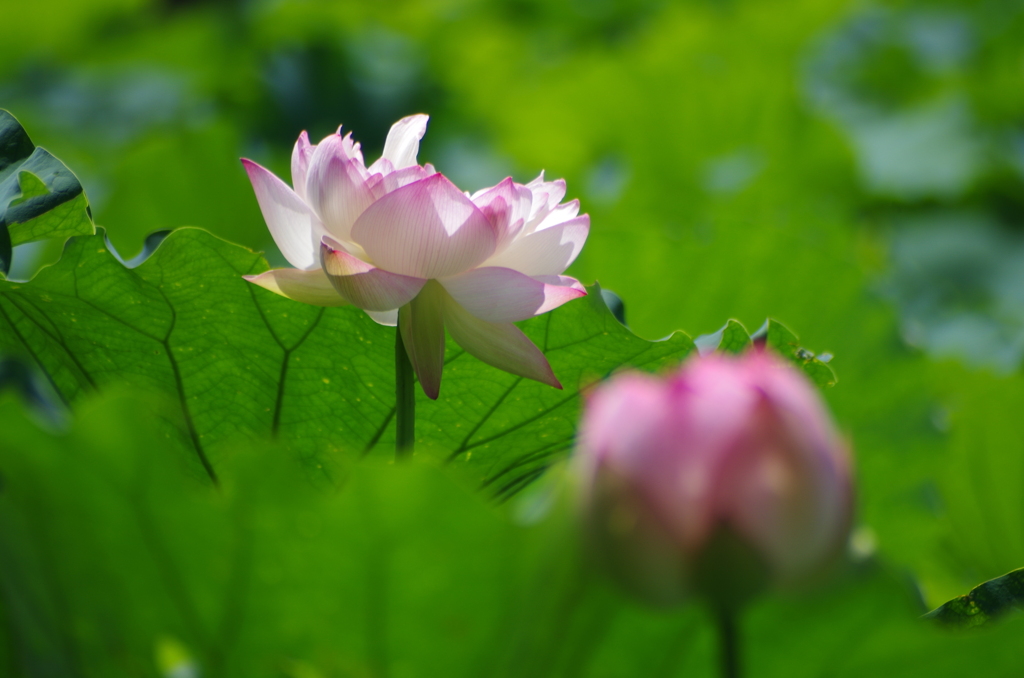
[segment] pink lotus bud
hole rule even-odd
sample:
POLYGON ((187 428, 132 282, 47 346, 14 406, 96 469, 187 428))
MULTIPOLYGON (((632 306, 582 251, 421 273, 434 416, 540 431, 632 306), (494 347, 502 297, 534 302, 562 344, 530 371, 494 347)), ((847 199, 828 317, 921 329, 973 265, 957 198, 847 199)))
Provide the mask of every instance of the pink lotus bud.
POLYGON ((619 375, 597 389, 588 402, 580 432, 577 460, 583 479, 584 511, 591 540, 615 577, 636 595, 656 604, 671 604, 691 595, 702 596, 718 608, 736 608, 766 585, 793 588, 818 576, 845 546, 851 521, 852 493, 848 453, 816 391, 800 371, 767 351, 753 350, 740 357, 717 355, 691 358, 677 373, 662 378, 634 373, 619 375))

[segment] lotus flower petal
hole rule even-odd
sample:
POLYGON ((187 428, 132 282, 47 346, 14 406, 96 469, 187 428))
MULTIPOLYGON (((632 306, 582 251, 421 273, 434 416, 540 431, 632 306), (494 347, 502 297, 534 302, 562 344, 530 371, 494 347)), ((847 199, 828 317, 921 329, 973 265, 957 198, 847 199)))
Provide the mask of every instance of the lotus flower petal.
POLYGON ((253 186, 256 196, 265 220, 275 242, 287 260, 296 268, 308 270, 319 266, 316 250, 310 246, 313 239, 313 222, 318 218, 304 201, 289 187, 272 173, 261 166, 247 159, 241 159, 253 186))
POLYGON ((368 177, 360 159, 352 157, 352 145, 350 139, 332 135, 322 141, 316 148, 310 160, 306 185, 307 201, 317 214, 328 232, 339 240, 349 240, 352 226, 357 218, 375 199, 367 183, 368 177))
POLYGON ((572 300, 586 295, 586 291, 578 281, 570 277, 555 276, 543 281, 523 274, 509 268, 493 267, 485 267, 475 269, 463 274, 439 280, 453 298, 470 313, 479 318, 490 322, 503 323, 519 321, 544 313, 572 300))
POLYGON ((310 144, 307 132, 303 131, 298 138, 292 152, 291 163, 292 186, 297 195, 302 199, 306 201, 306 189, 307 173, 310 159, 316 147, 310 144))
POLYGON ((542 220, 533 227, 534 232, 543 230, 555 225, 568 221, 576 217, 579 211, 579 200, 572 200, 572 201, 553 207, 542 220))
POLYGON ((425 394, 432 399, 438 398, 444 360, 445 332, 443 314, 446 293, 436 281, 429 281, 412 301, 399 310, 399 327, 406 350, 425 394))
POLYGON ((519 235, 530 213, 532 198, 532 192, 524 186, 517 184, 509 177, 495 186, 478 192, 470 198, 478 206, 494 227, 498 240, 495 251, 500 252, 519 235))
POLYGON ((450 295, 445 295, 444 306, 444 323, 453 340, 477 359, 501 370, 546 384, 558 389, 562 388, 543 353, 514 324, 489 322, 479 318, 462 307, 450 295))
POLYGON ((502 251, 498 252, 486 261, 484 265, 510 268, 530 276, 553 275, 561 274, 578 256, 589 234, 590 219, 588 215, 582 215, 565 222, 518 238, 502 251))
POLYGON ((455 275, 477 266, 495 251, 496 237, 492 226, 476 206, 448 180, 442 174, 434 174, 424 179, 399 188, 373 203, 357 220, 352 229, 352 239, 363 247, 370 259, 380 268, 402 275, 429 279, 455 275))
POLYGON ((383 176, 379 187, 375 189, 378 197, 414 182, 428 177, 436 173, 431 166, 422 167, 415 165, 403 169, 392 172, 383 176))
POLYGON ((527 231, 531 230, 553 209, 560 203, 566 192, 566 184, 563 178, 550 182, 544 180, 543 170, 538 177, 525 185, 533 194, 531 213, 527 221, 527 231))
POLYGON ((340 296, 322 269, 305 270, 284 268, 285 269, 273 269, 257 275, 243 276, 246 280, 277 294, 300 302, 317 306, 341 306, 350 304, 345 298, 340 296))
POLYGON ((366 314, 375 322, 381 325, 395 327, 398 323, 398 316, 399 308, 387 311, 373 311, 365 310, 366 314))
POLYGON ((429 116, 421 114, 404 117, 392 126, 386 140, 382 157, 390 161, 396 171, 416 164, 420 141, 425 133, 429 116))
POLYGON ((423 279, 399 275, 377 268, 346 252, 340 244, 325 238, 321 246, 321 255, 323 268, 337 292, 360 308, 373 311, 389 311, 400 307, 411 301, 420 291, 427 281, 423 279))

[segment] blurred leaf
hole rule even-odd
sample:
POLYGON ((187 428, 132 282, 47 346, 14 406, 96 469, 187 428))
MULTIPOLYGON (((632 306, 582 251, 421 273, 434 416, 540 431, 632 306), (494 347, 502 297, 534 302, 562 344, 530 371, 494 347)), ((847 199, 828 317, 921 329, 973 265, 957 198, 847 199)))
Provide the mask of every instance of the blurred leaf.
POLYGON ((347 473, 344 491, 315 491, 303 471, 278 449, 260 450, 249 444, 233 456, 221 491, 201 485, 181 474, 175 443, 149 416, 159 404, 136 395, 118 395, 84 403, 69 439, 42 434, 6 402, 0 408, 5 437, 0 459, 7 483, 0 499, 0 594, 19 668, 28 676, 180 675, 171 669, 191 665, 205 676, 275 676, 297 660, 309 661, 326 675, 383 675, 405 666, 430 667, 447 675, 476 675, 497 619, 510 605, 503 582, 515 583, 515 566, 530 554, 518 552, 518 529, 499 518, 478 495, 460 488, 435 469, 373 465, 347 473))
POLYGON ((17 357, 0 356, 0 391, 10 389, 18 393, 40 418, 52 426, 59 427, 65 424, 67 415, 66 403, 61 402, 60 396, 47 381, 37 366, 30 361, 17 357))
POLYGON ((928 613, 925 618, 933 619, 944 625, 959 628, 971 628, 991 622, 1009 613, 1024 611, 1024 567, 1013 571, 1001 577, 982 583, 965 595, 959 596, 928 613))
MULTIPOLYGON (((580 548, 572 500, 555 473, 550 486, 532 489, 556 494, 542 519, 523 526, 518 502, 503 510, 462 488, 435 466, 364 463, 346 468, 339 488, 317 489, 279 446, 243 444, 227 455, 219 490, 182 475, 176 442, 152 417, 163 405, 136 392, 113 392, 81 400, 72 430, 59 436, 36 428, 13 400, 0 400, 0 425, 5 433, 0 459, 5 481, 0 497, 0 603, 6 624, 0 626, 13 677, 203 675, 252 678, 286 676, 552 676, 712 675, 716 654, 711 622, 696 605, 652 611, 620 596, 596 575, 593 561, 580 548)), ((874 562, 863 562, 814 595, 761 599, 749 611, 741 626, 745 661, 757 675, 782 677, 897 675, 909 678, 969 670, 983 660, 989 674, 1010 676, 1019 668, 1018 629, 1006 627, 955 638, 918 620, 905 582, 874 562)))
MULTIPOLYGON (((0 283, 0 317, 7 329, 0 337, 0 346, 30 354, 51 377, 61 394, 72 403, 84 392, 109 384, 128 384, 173 394, 183 413, 182 440, 213 479, 222 445, 235 438, 269 436, 286 440, 295 454, 325 476, 323 455, 338 451, 355 454, 390 450, 394 404, 393 330, 377 325, 356 308, 322 309, 293 302, 245 282, 241 276, 265 270, 267 264, 258 254, 197 229, 181 229, 171 234, 138 268, 126 268, 109 253, 102 235, 72 239, 59 263, 41 272, 30 284, 0 283)), ((547 355, 566 390, 561 391, 499 371, 473 359, 449 341, 441 399, 433 403, 420 394, 417 435, 421 451, 454 461, 472 477, 501 496, 517 491, 572 447, 581 389, 625 365, 653 370, 677 362, 693 348, 690 339, 680 332, 659 343, 639 339, 614 319, 595 285, 589 297, 520 325, 547 355)))
POLYGON ((0 109, 0 232, 5 232, 0 238, 0 273, 6 274, 10 269, 11 247, 46 238, 61 238, 92 233, 94 229, 88 210, 88 204, 80 182, 67 167, 45 150, 34 145, 18 121, 7 111, 0 109))
POLYGON ((204 228, 227 240, 255 249, 273 246, 253 193, 252 187, 238 158, 242 151, 237 128, 221 121, 199 128, 149 134, 116 155, 110 183, 111 192, 102 209, 97 208, 96 221, 104 227, 115 248, 127 258, 134 256, 140 243, 151 232, 184 226, 204 228))

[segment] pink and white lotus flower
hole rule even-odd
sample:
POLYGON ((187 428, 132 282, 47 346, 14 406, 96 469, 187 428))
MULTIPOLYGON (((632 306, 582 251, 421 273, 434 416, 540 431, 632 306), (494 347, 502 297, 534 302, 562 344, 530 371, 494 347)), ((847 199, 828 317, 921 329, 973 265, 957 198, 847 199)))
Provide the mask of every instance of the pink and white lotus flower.
POLYGON ((274 269, 245 279, 283 296, 318 306, 356 305, 381 324, 397 325, 424 392, 433 399, 439 394, 444 355, 445 329, 470 354, 499 369, 561 388, 542 352, 512 323, 544 313, 587 293, 576 279, 560 275, 579 254, 589 232, 589 216, 579 214, 578 200, 563 203, 565 181, 545 181, 543 175, 523 186, 510 178, 469 196, 429 165, 418 165, 416 159, 428 116, 415 114, 399 121, 390 129, 381 158, 366 168, 359 144, 338 132, 312 146, 303 131, 291 155, 292 188, 257 163, 243 159, 266 222, 277 245, 294 268, 274 269))

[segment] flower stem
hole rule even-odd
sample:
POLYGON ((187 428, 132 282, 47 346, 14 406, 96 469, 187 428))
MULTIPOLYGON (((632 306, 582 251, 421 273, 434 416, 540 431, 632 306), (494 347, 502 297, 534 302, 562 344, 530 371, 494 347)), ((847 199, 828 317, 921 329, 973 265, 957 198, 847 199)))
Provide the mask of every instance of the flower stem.
POLYGON ((404 345, 400 328, 396 326, 395 355, 396 402, 396 461, 407 459, 412 456, 415 437, 415 374, 404 345))
POLYGON ((739 649, 737 621, 735 610, 724 609, 718 611, 717 618, 720 647, 721 678, 739 678, 740 674, 739 649))

